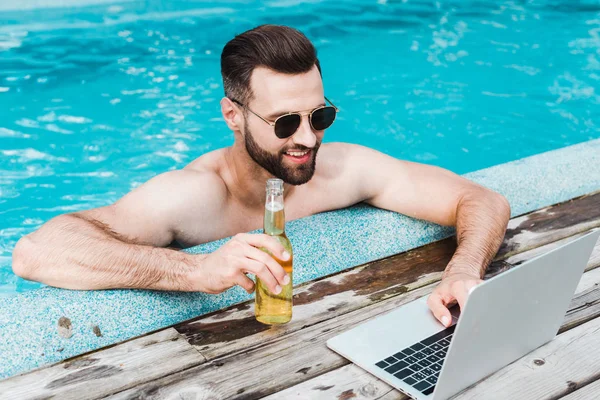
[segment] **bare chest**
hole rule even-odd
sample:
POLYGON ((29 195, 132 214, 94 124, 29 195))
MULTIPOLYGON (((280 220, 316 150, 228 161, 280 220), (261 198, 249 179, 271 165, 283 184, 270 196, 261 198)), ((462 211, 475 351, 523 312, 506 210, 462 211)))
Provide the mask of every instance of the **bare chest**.
MULTIPOLYGON (((244 233, 263 229, 264 207, 252 208, 242 203, 233 201, 226 204, 220 212, 211 213, 210 218, 197 218, 191 217, 180 229, 177 240, 182 245, 187 247, 220 239, 233 236, 239 233, 244 233)), ((348 206, 350 204, 342 204, 331 197, 322 194, 307 192, 286 199, 285 208, 286 222, 302 218, 322 212, 348 206)))

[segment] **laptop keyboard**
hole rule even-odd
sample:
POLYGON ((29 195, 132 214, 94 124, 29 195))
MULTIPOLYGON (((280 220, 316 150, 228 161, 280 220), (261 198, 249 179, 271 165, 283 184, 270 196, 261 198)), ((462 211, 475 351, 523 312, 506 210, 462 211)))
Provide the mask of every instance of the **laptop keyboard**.
POLYGON ((375 365, 415 388, 423 394, 428 395, 432 393, 437 383, 437 379, 441 370, 455 327, 454 325, 396 353, 375 364, 375 365))

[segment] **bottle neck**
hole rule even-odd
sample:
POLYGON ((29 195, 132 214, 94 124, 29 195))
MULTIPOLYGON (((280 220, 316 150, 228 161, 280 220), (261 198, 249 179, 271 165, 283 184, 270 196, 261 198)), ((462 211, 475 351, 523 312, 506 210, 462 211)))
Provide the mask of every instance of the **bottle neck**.
POLYGON ((267 191, 264 219, 264 233, 271 235, 282 235, 285 231, 285 218, 283 193, 279 191, 267 191))

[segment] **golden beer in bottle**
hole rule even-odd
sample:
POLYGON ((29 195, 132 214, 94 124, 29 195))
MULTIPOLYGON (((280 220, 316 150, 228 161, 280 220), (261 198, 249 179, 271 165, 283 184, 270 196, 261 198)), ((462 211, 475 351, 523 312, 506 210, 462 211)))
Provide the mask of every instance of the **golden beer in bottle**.
POLYGON ((284 261, 273 255, 265 248, 260 249, 271 255, 283 268, 290 278, 290 282, 286 285, 280 285, 283 290, 278 294, 273 294, 257 275, 256 280, 255 309, 256 319, 260 322, 266 324, 281 324, 289 322, 292 317, 292 303, 293 289, 292 276, 293 254, 291 244, 285 233, 285 218, 283 198, 283 181, 280 179, 268 179, 266 189, 266 196, 264 220, 264 233, 273 237, 279 241, 290 255, 289 260, 284 261))

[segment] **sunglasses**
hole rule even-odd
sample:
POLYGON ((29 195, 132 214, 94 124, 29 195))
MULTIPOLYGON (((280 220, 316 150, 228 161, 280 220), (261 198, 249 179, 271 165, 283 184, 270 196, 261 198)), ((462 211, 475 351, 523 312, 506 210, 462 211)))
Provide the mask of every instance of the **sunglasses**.
POLYGON ((250 109, 245 105, 235 99, 231 99, 231 101, 243 107, 262 120, 266 123, 274 127, 275 134, 278 138, 283 139, 290 137, 297 131, 301 124, 302 116, 309 115, 309 121, 312 129, 317 131, 324 130, 330 127, 333 123, 339 110, 330 100, 325 97, 325 100, 332 106, 320 106, 307 113, 291 112, 280 116, 274 121, 270 121, 261 116, 250 109))

